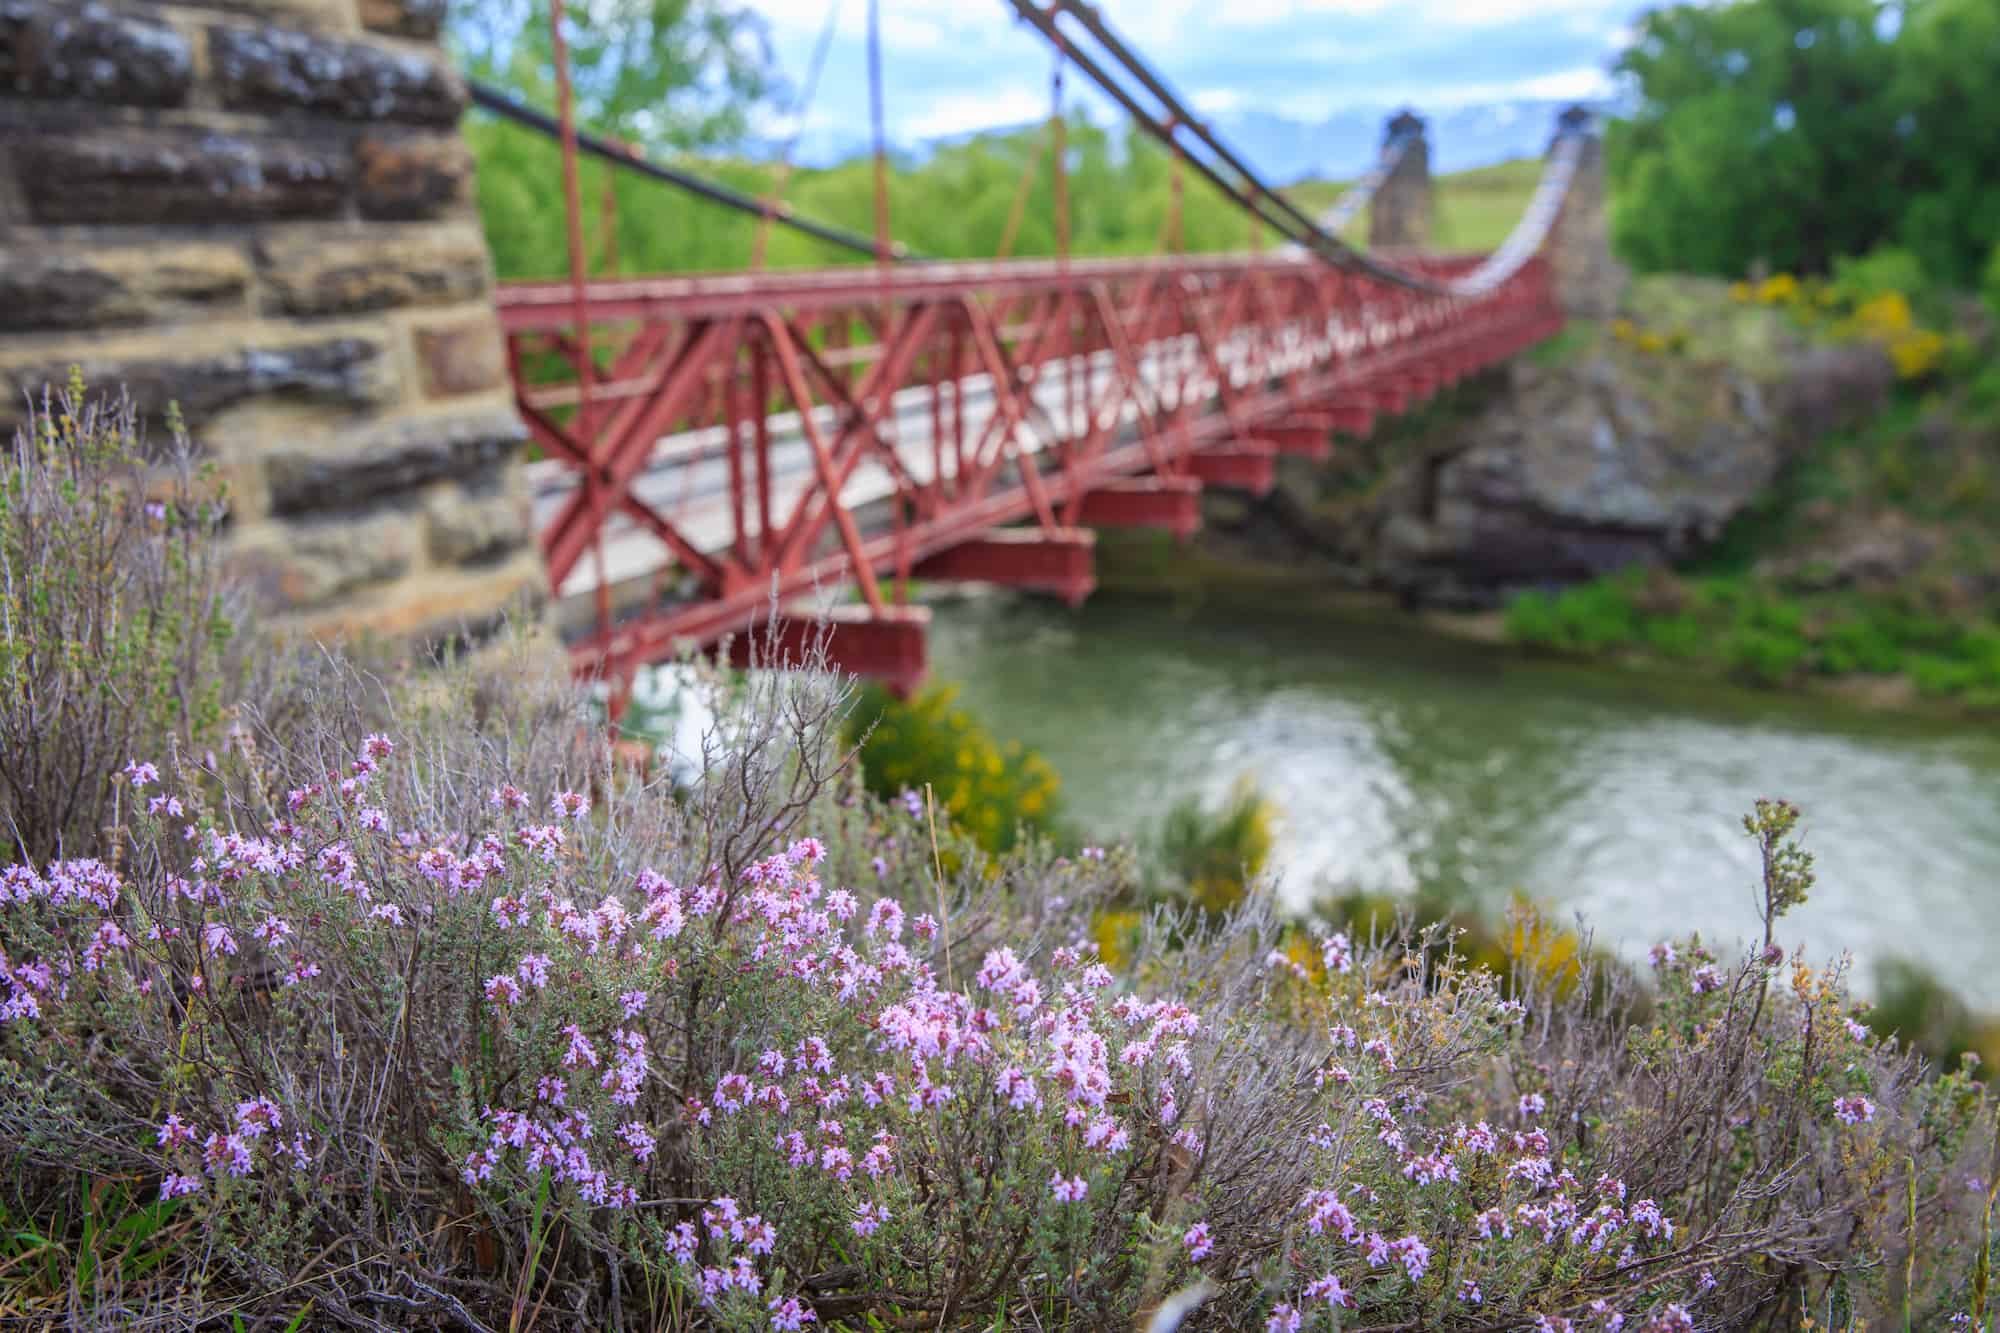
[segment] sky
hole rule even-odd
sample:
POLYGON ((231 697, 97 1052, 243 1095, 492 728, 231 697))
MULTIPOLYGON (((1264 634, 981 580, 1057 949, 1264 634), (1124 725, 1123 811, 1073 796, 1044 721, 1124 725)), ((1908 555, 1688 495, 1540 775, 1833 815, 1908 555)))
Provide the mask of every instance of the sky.
MULTIPOLYGON (((1612 92, 1608 65, 1643 7, 1640 0, 1099 0, 1099 11, 1196 109, 1218 117, 1256 111, 1310 123, 1353 108, 1411 105, 1423 111, 1515 99, 1595 99, 1612 92)), ((1003 0, 880 0, 888 137, 902 145, 1043 118, 1050 111, 1051 48, 1003 0)), ((868 98, 865 55, 868 0, 751 0, 767 24, 780 69, 795 93, 804 82, 813 49, 832 12, 836 33, 821 83, 804 118, 808 139, 833 131, 866 133, 868 98)), ((1065 82, 1072 99, 1108 120, 1108 104, 1084 89, 1085 80, 1072 70, 1065 82)))

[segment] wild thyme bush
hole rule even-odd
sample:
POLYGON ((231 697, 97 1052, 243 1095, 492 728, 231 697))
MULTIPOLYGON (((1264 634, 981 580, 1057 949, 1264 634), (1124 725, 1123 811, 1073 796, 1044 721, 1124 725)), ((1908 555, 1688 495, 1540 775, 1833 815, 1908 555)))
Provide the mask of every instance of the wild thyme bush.
MULTIPOLYGON (((1852 1022, 1839 977, 1785 958, 1772 936, 1729 968, 1690 941, 1660 952, 1658 1012, 1640 1029, 1615 998, 1587 1007, 1526 976, 1512 985, 1412 936, 1369 945, 1332 933, 1302 962, 1262 900, 1213 929, 1157 917, 1119 976, 1082 945, 1092 907, 1115 889, 1106 862, 1054 860, 1034 846, 990 867, 960 841, 961 878, 941 886, 913 814, 855 792, 833 743, 846 687, 821 675, 770 677, 680 801, 611 770, 563 689, 436 681, 398 692, 329 672, 324 727, 284 743, 240 733, 213 765, 129 763, 130 820, 99 856, 8 867, 1 906, 0 1146, 17 1166, 10 1214, 39 1220, 100 1182, 154 1198, 149 1227, 199 1226, 144 1279, 100 1267, 93 1289, 18 1289, 14 1306, 117 1325, 298 1311, 333 1325, 804 1327, 889 1321, 985 1328, 1001 1317, 1101 1328, 1200 1282, 1191 1328, 1347 1323, 1447 1329, 1781 1327, 1808 1301, 1858 1313, 1897 1305, 1908 1238, 1919 1242, 1910 1302, 1937 1322, 1967 1311, 1978 1239, 1966 1170, 1989 1171, 1985 1090, 1962 1074, 1936 1080, 1852 1022)), ((1759 811, 1771 922, 1811 881, 1783 807, 1759 811)))
POLYGON ((177 427, 157 462, 143 455, 135 408, 129 400, 90 397, 74 375, 68 387, 43 394, 0 462, 0 813, 0 843, 39 859, 90 841, 113 819, 118 793, 111 778, 134 753, 159 755, 208 741, 222 722, 233 619, 226 604, 211 536, 222 511, 193 468, 188 439, 177 427))
POLYGON ((1435 932, 1301 938, 1261 894, 1219 920, 1155 913, 1114 973, 1087 942, 1097 908, 1130 895, 1126 857, 1065 859, 1034 839, 990 860, 948 817, 866 796, 838 738, 850 686, 822 670, 756 674, 722 689, 687 783, 651 784, 615 765, 562 667, 511 639, 490 656, 415 678, 371 675, 332 658, 303 663, 244 705, 216 747, 131 752, 118 766, 114 823, 0 869, 0 1316, 61 1327, 867 1328, 1111 1327, 1172 1300, 1192 1328, 1596 1329, 1794 1328, 1800 1318, 1986 1321, 1993 1105, 1967 1070, 1939 1077, 1854 1022, 1840 974, 1785 957, 1774 927, 1811 884, 1789 806, 1762 805, 1747 830, 1763 850, 1765 937, 1730 966, 1690 940, 1657 951, 1657 995, 1537 966, 1504 978, 1461 957, 1435 932))

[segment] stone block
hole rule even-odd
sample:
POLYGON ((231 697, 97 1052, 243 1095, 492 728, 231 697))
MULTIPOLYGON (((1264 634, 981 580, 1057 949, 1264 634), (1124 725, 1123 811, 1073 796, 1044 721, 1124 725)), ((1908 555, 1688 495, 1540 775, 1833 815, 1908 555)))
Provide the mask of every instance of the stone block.
POLYGON ((527 435, 511 410, 497 409, 440 418, 411 418, 379 423, 335 440, 286 444, 266 455, 266 476, 272 510, 281 514, 357 505, 417 488, 444 478, 464 476, 493 468, 518 453, 527 435))
POLYGON ((165 107, 183 104, 193 79, 193 55, 189 41, 172 25, 135 14, 115 12, 100 3, 56 3, 52 0, 0 0, 0 92, 43 98, 80 98, 105 104, 165 107))
POLYGON ((290 28, 216 25, 208 33, 212 77, 224 105, 238 110, 295 111, 359 121, 411 123, 446 126, 454 124, 465 103, 465 90, 439 54, 389 48, 290 28))
POLYGON ((473 163, 469 149, 459 135, 369 133, 356 142, 353 159, 359 187, 359 203, 363 216, 376 220, 430 220, 470 206, 473 163))
POLYGON ((169 402, 177 402, 198 443, 202 423, 238 404, 267 397, 297 399, 358 410, 385 402, 396 394, 396 372, 382 336, 364 333, 289 340, 248 332, 235 339, 177 353, 169 345, 135 347, 129 351, 80 347, 70 350, 37 348, 23 356, 0 361, 0 426, 12 425, 28 392, 39 394, 42 384, 63 382, 71 364, 80 364, 88 383, 108 391, 123 386, 149 420, 157 425, 169 402))
POLYGON ((0 247, 0 332, 100 328, 160 321, 242 304, 250 279, 250 267, 243 253, 231 246, 191 244, 73 251, 24 247, 0 247))
POLYGON ((268 21, 276 18, 291 26, 305 26, 316 30, 352 31, 356 21, 355 0, 203 0, 203 8, 268 21))
POLYGON ((446 0, 359 0, 359 14, 362 24, 371 30, 400 36, 427 40, 436 38, 441 30, 446 8, 446 0))
POLYGON ((439 398, 456 396, 496 388, 506 382, 507 372, 504 349, 497 322, 489 315, 418 329, 414 335, 421 383, 425 397, 439 398))
POLYGON ((262 241, 257 248, 276 307, 288 314, 308 317, 362 312, 406 306, 454 303, 483 296, 490 288, 490 269, 482 235, 476 225, 409 232, 377 227, 354 239, 332 240, 313 234, 262 241))
POLYGON ((352 519, 324 519, 275 525, 235 543, 226 555, 231 573, 245 585, 260 608, 273 612, 299 611, 322 607, 344 594, 400 578, 411 570, 417 558, 420 527, 407 512, 390 511, 352 519))
POLYGON ((325 640, 362 633, 433 643, 487 638, 505 614, 518 609, 531 617, 547 602, 546 578, 539 550, 525 549, 497 564, 468 569, 427 569, 399 583, 372 589, 325 613, 300 616, 295 623, 308 632, 325 640))
POLYGON ((344 206, 355 169, 350 149, 340 138, 276 138, 215 131, 198 126, 131 128, 98 122, 61 128, 50 126, 18 131, 13 143, 18 186, 31 219, 49 224, 98 223, 162 224, 228 222, 335 216, 344 206))
POLYGON ((468 483, 446 483, 433 487, 423 498, 427 545, 432 561, 452 565, 487 562, 527 544, 530 535, 526 498, 518 483, 519 469, 508 472, 495 471, 468 483))

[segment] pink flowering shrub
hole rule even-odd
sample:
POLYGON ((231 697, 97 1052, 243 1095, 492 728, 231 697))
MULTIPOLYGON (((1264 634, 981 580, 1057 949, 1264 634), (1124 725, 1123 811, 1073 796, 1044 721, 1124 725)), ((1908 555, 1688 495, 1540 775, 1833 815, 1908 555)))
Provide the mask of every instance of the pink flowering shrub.
MULTIPOLYGON (((1943 1318, 1969 1309, 1989 1103, 1966 1075, 1932 1078, 1853 1022, 1839 980, 1765 947, 1725 969, 1693 940, 1660 951, 1650 1028, 1625 1027, 1616 998, 1586 1006, 1510 986, 1413 936, 1377 942, 1323 935, 1310 968, 1277 949, 1283 927, 1256 903, 1216 930, 1159 919, 1126 976, 1112 974, 1085 944, 1089 907, 1113 890, 1103 861, 1054 862, 1039 848, 994 865, 961 843, 962 883, 934 883, 927 827, 859 795, 826 742, 842 687, 812 676, 772 678, 701 783, 677 797, 615 777, 548 698, 385 707, 389 730, 328 731, 281 756, 243 738, 210 769, 126 768, 135 819, 104 856, 11 866, 0 877, 0 1142, 44 1192, 84 1176, 127 1182, 204 1236, 174 1254, 174 1314, 311 1297, 322 1320, 365 1327, 416 1314, 494 1328, 537 1308, 550 1324, 644 1321, 784 1329, 896 1319, 984 1328, 1009 1310, 1070 1327, 1105 1327, 1202 1282, 1189 1326, 1631 1329, 1778 1327, 1801 1307, 1888 1308, 1915 1218, 1920 1260, 1910 1300, 1943 1318)), ((1782 818, 1760 833, 1796 873, 1782 818)))
POLYGON ((671 790, 615 768, 577 693, 519 645, 423 677, 382 679, 329 661, 296 663, 280 693, 238 712, 218 752, 127 753, 114 771, 114 827, 0 869, 0 1136, 7 1246, 41 1237, 36 1263, 0 1252, 0 1313, 60 1326, 246 1326, 515 1328, 1117 1327, 1158 1308, 1190 1329, 1795 1329, 1801 1320, 1939 1327, 1987 1318, 1994 1110, 1970 1069, 1939 1075, 1858 1024, 1840 974, 1786 956, 1775 925, 1812 883, 1789 806, 1762 804, 1748 827, 1764 854, 1765 937, 1733 962, 1688 939, 1660 947, 1645 1003, 1624 980, 1560 987, 1544 972, 1505 979, 1465 962, 1436 928, 1364 940, 1321 930, 1306 950, 1261 894, 1223 918, 1152 916, 1115 974, 1089 945, 1093 911, 1130 890, 1126 857, 1065 859, 1032 841, 995 860, 922 808, 868 799, 837 739, 849 687, 821 670, 752 675, 724 702, 689 785, 671 790))

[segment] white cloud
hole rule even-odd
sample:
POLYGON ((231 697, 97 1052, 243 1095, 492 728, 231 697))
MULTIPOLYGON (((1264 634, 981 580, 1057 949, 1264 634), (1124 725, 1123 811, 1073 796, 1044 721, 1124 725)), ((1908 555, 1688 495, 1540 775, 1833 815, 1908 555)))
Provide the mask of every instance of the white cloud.
MULTIPOLYGON (((1483 101, 1608 97, 1614 90, 1609 74, 1593 65, 1625 34, 1644 0, 1099 0, 1106 19, 1207 117, 1266 112, 1317 122, 1348 107, 1406 105, 1441 110, 1483 101)), ((1051 50, 1004 0, 879 0, 891 136, 905 142, 1036 120, 1047 114, 1051 50)), ((837 12, 836 41, 807 124, 865 132, 867 115, 865 58, 868 0, 748 0, 769 24, 783 74, 797 84, 830 12, 837 12)), ((1103 117, 1111 107, 1085 76, 1071 70, 1065 96, 1077 109, 1103 117)))
POLYGON ((991 127, 1016 125, 1046 117, 1049 108, 1046 93, 1019 86, 1007 88, 939 97, 920 110, 897 117, 899 134, 906 138, 926 139, 953 136, 991 127))
POLYGON ((1238 90, 1227 88, 1212 88, 1198 91, 1190 95, 1188 100, 1195 109, 1210 115, 1224 115, 1243 108, 1249 100, 1245 94, 1238 90))

